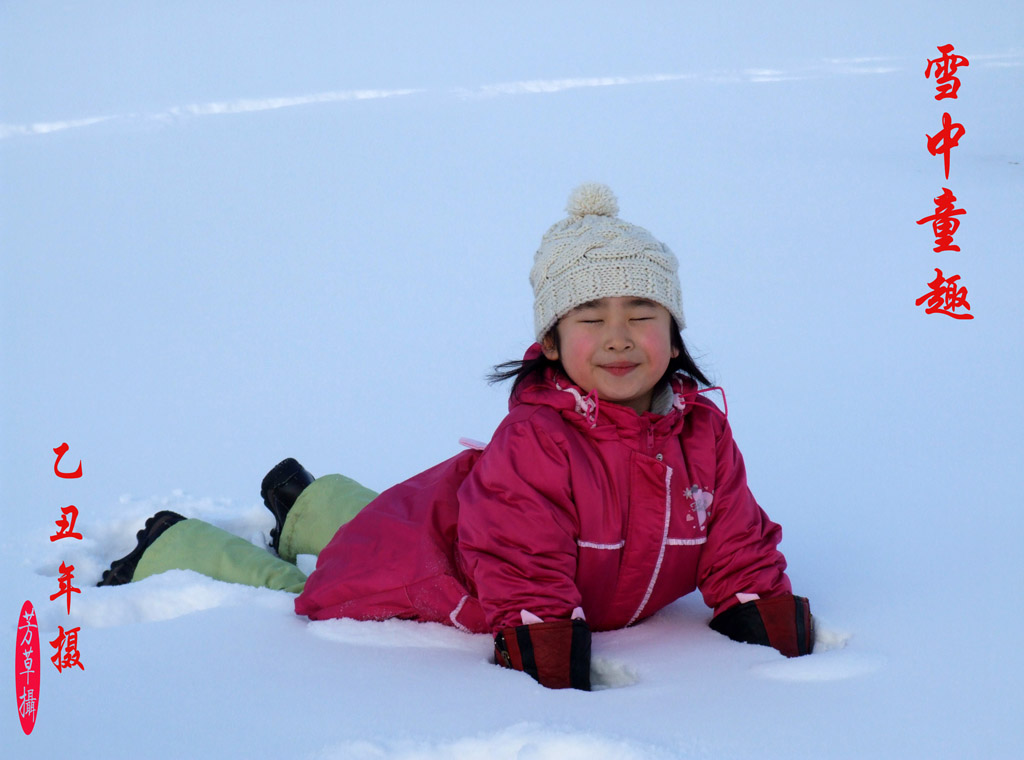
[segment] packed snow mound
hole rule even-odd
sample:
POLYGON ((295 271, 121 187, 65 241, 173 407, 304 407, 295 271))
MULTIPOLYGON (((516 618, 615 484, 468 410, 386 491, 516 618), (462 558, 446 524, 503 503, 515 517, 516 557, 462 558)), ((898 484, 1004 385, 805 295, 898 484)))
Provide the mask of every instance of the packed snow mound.
POLYGON ((391 742, 345 742, 329 748, 314 756, 315 760, 458 760, 657 760, 680 757, 678 753, 637 741, 605 736, 599 733, 580 732, 548 727, 530 723, 521 723, 497 732, 442 742, 395 741, 391 742))

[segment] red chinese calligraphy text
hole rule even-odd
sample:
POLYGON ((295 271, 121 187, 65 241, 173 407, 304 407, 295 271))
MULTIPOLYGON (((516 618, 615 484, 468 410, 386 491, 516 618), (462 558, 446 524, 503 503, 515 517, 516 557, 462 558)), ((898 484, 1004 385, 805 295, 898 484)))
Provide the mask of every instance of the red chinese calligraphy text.
POLYGON ((80 460, 76 470, 71 473, 65 473, 60 471, 58 467, 63 456, 69 449, 69 445, 65 442, 58 447, 53 449, 54 453, 58 455, 54 465, 54 472, 58 477, 70 479, 73 478, 78 478, 82 476, 82 464, 80 460))
POLYGON ((50 542, 65 538, 72 538, 80 540, 83 538, 82 534, 75 532, 74 529, 78 514, 78 510, 74 505, 70 505, 61 509, 62 517, 54 523, 59 528, 58 532, 50 537, 50 542), (70 523, 67 517, 70 516, 70 523))
POLYGON ((941 153, 944 158, 945 179, 948 179, 949 175, 950 152, 953 148, 958 146, 959 139, 964 135, 965 130, 962 124, 952 122, 949 112, 943 114, 942 121, 943 129, 934 135, 927 135, 927 146, 930 153, 935 156, 941 153))
POLYGON ((934 252, 952 251, 957 252, 961 250, 959 246, 953 244, 953 236, 961 223, 957 216, 967 213, 964 209, 958 209, 953 206, 957 200, 949 188, 943 188, 943 194, 933 199, 935 204, 935 213, 916 221, 918 225, 931 222, 936 245, 934 252))
POLYGON ((972 314, 957 314, 956 309, 963 307, 970 311, 970 305, 967 299, 967 287, 956 287, 961 275, 955 275, 949 278, 945 278, 941 270, 936 268, 936 278, 928 284, 932 291, 915 300, 915 304, 919 306, 927 300, 926 314, 932 314, 937 313, 946 315, 956 319, 974 319, 972 314))
POLYGON ((59 570, 61 574, 58 578, 59 586, 59 591, 49 596, 51 601, 62 595, 67 595, 67 611, 70 615, 71 597, 71 593, 81 593, 81 590, 72 586, 74 565, 67 565, 62 561, 59 570))
POLYGON ((58 626, 59 630, 57 638, 49 643, 56 651, 51 660, 60 673, 65 669, 76 666, 84 671, 84 666, 81 662, 78 647, 78 635, 80 627, 69 629, 66 633, 62 626, 58 626))
POLYGON ((942 55, 938 58, 928 61, 925 73, 926 78, 930 77, 934 66, 937 95, 935 96, 936 100, 957 98, 957 92, 960 86, 960 80, 954 75, 958 68, 970 66, 967 57, 956 55, 950 55, 955 47, 951 43, 937 48, 942 55))

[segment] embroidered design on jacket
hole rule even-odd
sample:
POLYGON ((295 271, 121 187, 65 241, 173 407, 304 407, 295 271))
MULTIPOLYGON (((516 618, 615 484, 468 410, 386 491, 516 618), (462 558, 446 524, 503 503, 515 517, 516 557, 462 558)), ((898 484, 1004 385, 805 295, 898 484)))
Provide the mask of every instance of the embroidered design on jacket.
POLYGON ((699 485, 692 485, 687 489, 683 491, 690 503, 690 507, 692 514, 687 514, 687 520, 693 520, 695 514, 699 526, 702 530, 706 530, 706 521, 710 513, 710 508, 713 498, 713 492, 704 490, 699 485))

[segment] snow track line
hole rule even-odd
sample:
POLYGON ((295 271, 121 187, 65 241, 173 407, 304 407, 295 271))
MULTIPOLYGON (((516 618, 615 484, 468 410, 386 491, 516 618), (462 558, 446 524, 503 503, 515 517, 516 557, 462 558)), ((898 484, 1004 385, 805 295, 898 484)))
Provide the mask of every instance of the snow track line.
MULTIPOLYGON (((913 65, 907 57, 874 57, 828 58, 809 64, 788 69, 756 68, 711 71, 700 73, 676 73, 640 75, 528 80, 480 85, 475 87, 456 87, 435 91, 411 88, 397 89, 363 89, 331 91, 296 96, 252 98, 189 104, 143 114, 134 112, 23 124, 0 123, 0 140, 22 137, 33 137, 115 121, 151 121, 171 123, 189 118, 263 112, 315 104, 386 99, 420 94, 453 96, 466 99, 556 93, 583 88, 653 84, 684 81, 719 83, 768 83, 840 76, 883 75, 902 71, 913 65)), ((1024 66, 1024 52, 1016 50, 1008 53, 969 55, 978 67, 1001 68, 1024 66)))

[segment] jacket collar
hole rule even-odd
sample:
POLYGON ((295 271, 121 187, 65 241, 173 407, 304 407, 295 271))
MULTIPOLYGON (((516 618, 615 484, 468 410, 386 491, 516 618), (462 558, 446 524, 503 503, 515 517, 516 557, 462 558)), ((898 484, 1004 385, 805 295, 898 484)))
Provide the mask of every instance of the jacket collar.
MULTIPOLYGON (((638 415, 633 409, 608 401, 601 401, 595 392, 587 393, 577 386, 563 373, 549 367, 543 378, 525 381, 509 403, 510 410, 520 404, 546 406, 556 409, 571 424, 598 437, 634 437, 642 431, 653 431, 657 437, 678 433, 699 392, 694 381, 682 374, 678 374, 656 391, 652 403, 653 410, 638 415)), ((541 346, 535 342, 526 352, 523 360, 530 360, 541 356, 541 346)))

